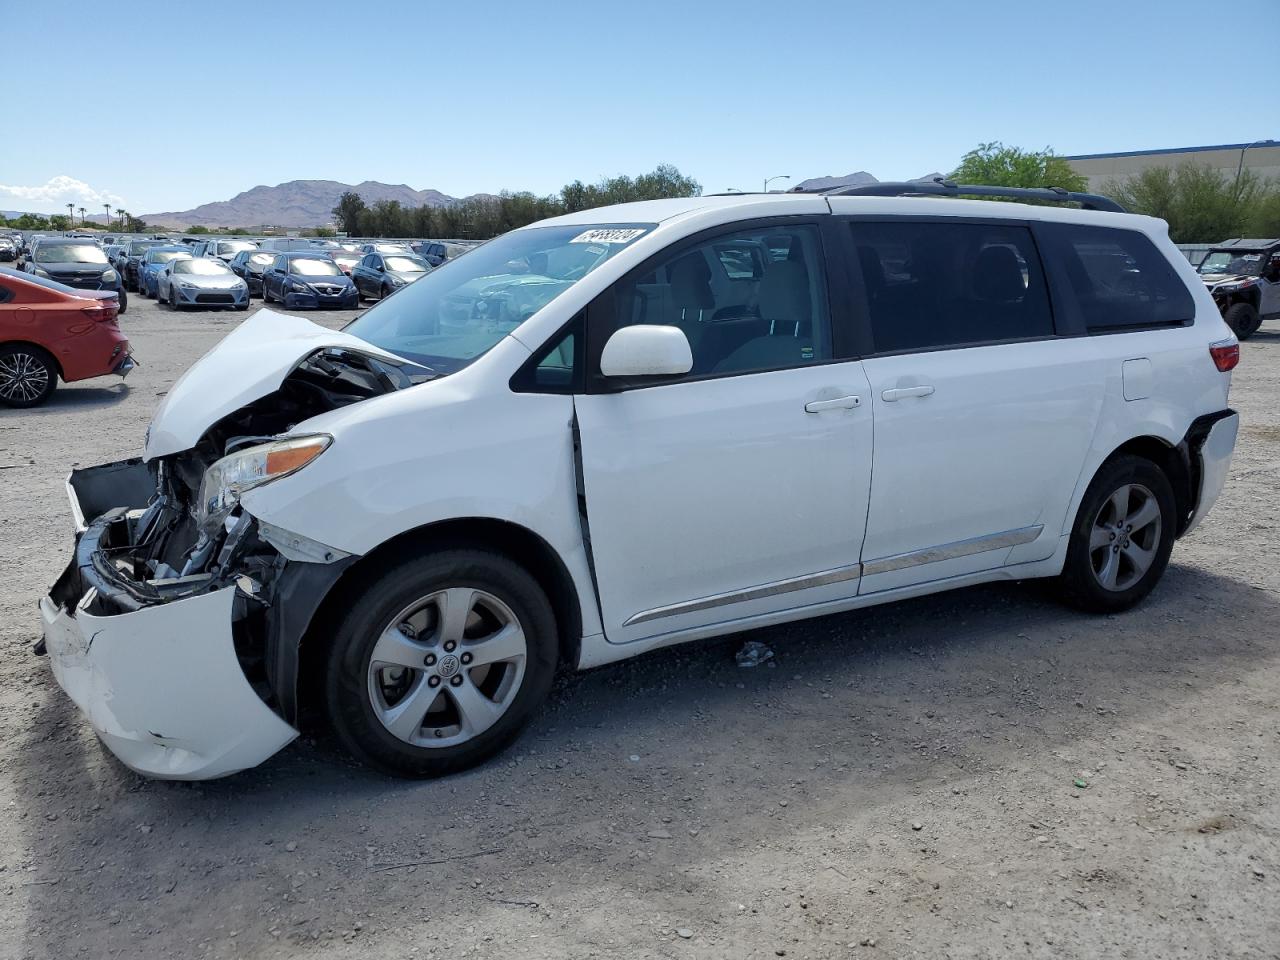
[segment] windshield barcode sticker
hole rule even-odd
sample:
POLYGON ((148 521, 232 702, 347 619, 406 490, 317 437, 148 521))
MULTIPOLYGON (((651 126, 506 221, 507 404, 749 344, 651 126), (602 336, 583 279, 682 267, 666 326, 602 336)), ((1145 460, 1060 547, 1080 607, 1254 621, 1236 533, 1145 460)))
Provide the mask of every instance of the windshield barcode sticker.
POLYGON ((643 229, 598 228, 585 231, 572 239, 570 243, 588 243, 627 244, 647 232, 643 229))

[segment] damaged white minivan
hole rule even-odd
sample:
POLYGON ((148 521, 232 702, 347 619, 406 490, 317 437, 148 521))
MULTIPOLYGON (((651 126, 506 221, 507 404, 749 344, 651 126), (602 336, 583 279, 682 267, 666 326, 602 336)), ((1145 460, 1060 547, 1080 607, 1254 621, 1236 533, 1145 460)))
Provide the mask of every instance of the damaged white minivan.
POLYGON ((1058 206, 956 199, 953 194, 1014 192, 936 182, 801 194, 694 197, 588 210, 512 231, 450 262, 361 315, 341 333, 263 309, 192 367, 169 391, 148 430, 142 458, 75 471, 68 482, 77 532, 74 560, 41 603, 45 647, 57 679, 109 748, 129 767, 154 777, 216 778, 261 763, 295 738, 300 715, 322 710, 343 744, 362 761, 394 774, 430 777, 476 764, 513 740, 547 693, 557 666, 583 669, 680 642, 1000 579, 1056 577, 1066 598, 1092 611, 1121 611, 1144 597, 1162 576, 1174 543, 1208 512, 1223 485, 1239 422, 1227 399, 1239 345, 1161 221, 1128 215, 1102 197, 1032 190, 1058 206))

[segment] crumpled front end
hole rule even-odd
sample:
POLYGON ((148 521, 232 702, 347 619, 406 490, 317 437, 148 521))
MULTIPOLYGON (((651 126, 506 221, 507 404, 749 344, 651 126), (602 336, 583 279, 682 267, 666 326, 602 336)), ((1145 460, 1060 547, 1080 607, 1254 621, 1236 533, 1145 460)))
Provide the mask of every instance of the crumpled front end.
POLYGON ((55 677, 112 752, 138 773, 169 779, 205 779, 227 775, 263 762, 298 735, 294 727, 297 644, 320 599, 353 558, 336 552, 302 555, 284 532, 263 524, 239 508, 212 532, 195 528, 191 491, 181 480, 176 456, 148 464, 134 460, 74 471, 67 484, 78 532, 74 560, 40 604, 45 646, 55 677))

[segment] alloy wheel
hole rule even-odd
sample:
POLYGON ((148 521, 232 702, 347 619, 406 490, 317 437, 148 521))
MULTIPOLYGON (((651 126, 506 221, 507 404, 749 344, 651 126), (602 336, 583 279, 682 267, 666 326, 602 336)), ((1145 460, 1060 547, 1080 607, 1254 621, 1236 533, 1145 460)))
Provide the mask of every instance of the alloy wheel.
POLYGON ((367 687, 370 704, 382 725, 400 740, 417 747, 445 747, 464 743, 492 727, 511 705, 520 690, 528 656, 527 639, 518 619, 506 604, 488 591, 467 587, 451 587, 421 598, 402 610, 382 631, 372 649, 367 672, 367 687))
POLYGON ((50 372, 46 364, 34 354, 23 351, 14 351, 0 357, 0 399, 22 403, 30 403, 38 399, 47 391, 49 384, 50 372))
POLYGON ((1089 556, 1094 575, 1100 585, 1108 591, 1122 592, 1131 588, 1150 570, 1159 550, 1163 520, 1159 503, 1152 491, 1142 484, 1132 483, 1122 485, 1104 502, 1095 519, 1090 533, 1089 556))

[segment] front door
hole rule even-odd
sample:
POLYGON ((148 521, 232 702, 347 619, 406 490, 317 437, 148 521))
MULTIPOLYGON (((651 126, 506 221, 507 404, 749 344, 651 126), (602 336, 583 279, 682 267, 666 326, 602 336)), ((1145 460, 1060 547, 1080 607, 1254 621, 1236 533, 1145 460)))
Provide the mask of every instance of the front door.
MULTIPOLYGON (((680 249, 660 264, 643 267, 617 285, 611 324, 658 323, 683 328, 693 345, 694 371, 672 382, 589 393, 575 397, 589 538, 607 638, 614 643, 700 631, 807 606, 814 611, 855 596, 870 480, 872 432, 870 394, 861 362, 839 360, 834 351, 820 234, 816 226, 791 224, 734 231, 680 249)), ((593 328, 587 338, 608 335, 593 328)))

